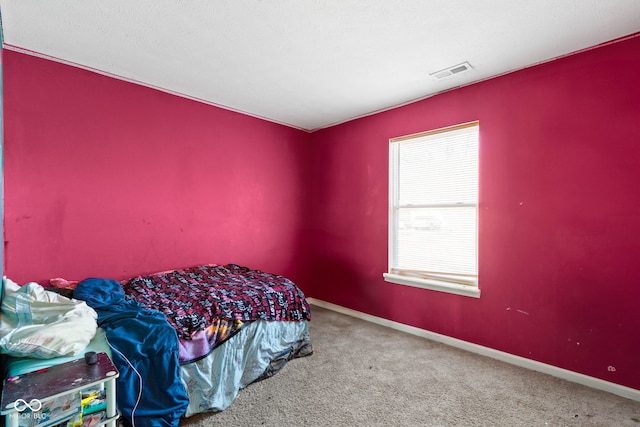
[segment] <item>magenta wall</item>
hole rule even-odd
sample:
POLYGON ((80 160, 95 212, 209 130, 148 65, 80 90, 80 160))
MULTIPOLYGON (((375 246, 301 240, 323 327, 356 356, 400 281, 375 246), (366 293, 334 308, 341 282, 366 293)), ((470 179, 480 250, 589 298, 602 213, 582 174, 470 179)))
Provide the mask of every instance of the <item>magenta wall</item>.
POLYGON ((309 137, 307 133, 51 61, 4 50, 5 126, 5 275, 19 282, 44 281, 56 276, 79 280, 89 276, 118 278, 202 263, 236 263, 298 278, 304 266, 305 241, 300 238, 307 212, 303 200, 307 188, 304 163, 309 137))
POLYGON ((640 36, 452 91, 406 106, 313 133, 312 138, 315 177, 311 188, 313 212, 313 265, 308 277, 312 296, 346 307, 617 383, 640 390, 638 359, 640 352, 640 289, 638 275, 640 251, 640 36), (381 278, 387 267, 388 138, 471 121, 480 120, 479 282, 482 295, 477 299, 387 283, 381 278))

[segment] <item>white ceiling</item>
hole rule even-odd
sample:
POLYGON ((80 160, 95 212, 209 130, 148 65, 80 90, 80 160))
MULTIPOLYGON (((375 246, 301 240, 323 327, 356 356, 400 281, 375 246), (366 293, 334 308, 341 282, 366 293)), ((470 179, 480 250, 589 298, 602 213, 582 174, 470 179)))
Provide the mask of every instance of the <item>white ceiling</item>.
POLYGON ((0 0, 5 48, 54 59, 305 130, 318 129, 518 69, 640 31, 640 0, 204 0, 0 0), (474 69, 439 81, 428 75, 467 60, 474 69))

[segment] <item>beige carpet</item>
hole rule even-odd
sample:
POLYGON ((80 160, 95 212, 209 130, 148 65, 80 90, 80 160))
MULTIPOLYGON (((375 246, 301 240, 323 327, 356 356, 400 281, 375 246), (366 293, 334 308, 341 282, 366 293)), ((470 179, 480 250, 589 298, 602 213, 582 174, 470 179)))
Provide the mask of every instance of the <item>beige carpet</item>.
POLYGON ((241 391, 231 407, 220 413, 202 414, 183 420, 181 427, 222 426, 530 426, 640 426, 640 403, 501 362, 314 306, 312 310, 311 335, 315 351, 311 356, 291 361, 283 370, 270 379, 253 384, 241 391))

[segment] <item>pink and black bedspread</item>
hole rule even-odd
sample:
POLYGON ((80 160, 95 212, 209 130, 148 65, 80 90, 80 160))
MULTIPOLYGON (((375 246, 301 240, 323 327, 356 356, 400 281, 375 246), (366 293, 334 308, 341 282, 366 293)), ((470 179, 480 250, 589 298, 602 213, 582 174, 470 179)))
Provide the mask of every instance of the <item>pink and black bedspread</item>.
POLYGON ((176 329, 180 343, 180 363, 186 363, 204 357, 217 346, 235 334, 248 322, 259 320, 274 321, 305 321, 311 319, 310 309, 303 293, 292 281, 283 276, 263 272, 232 264, 225 265, 205 265, 132 278, 121 285, 128 298, 136 300, 145 307, 163 312, 172 326, 176 329))

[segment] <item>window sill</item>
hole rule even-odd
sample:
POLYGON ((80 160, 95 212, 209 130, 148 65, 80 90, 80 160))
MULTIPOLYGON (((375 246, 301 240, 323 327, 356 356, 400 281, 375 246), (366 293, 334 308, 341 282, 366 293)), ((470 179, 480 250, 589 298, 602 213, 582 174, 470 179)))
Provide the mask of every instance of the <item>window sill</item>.
POLYGON ((454 294, 477 298, 480 298, 480 288, 473 286, 456 284, 454 283, 432 279, 424 279, 388 273, 384 273, 383 276, 385 281, 393 283, 416 287, 454 294))

